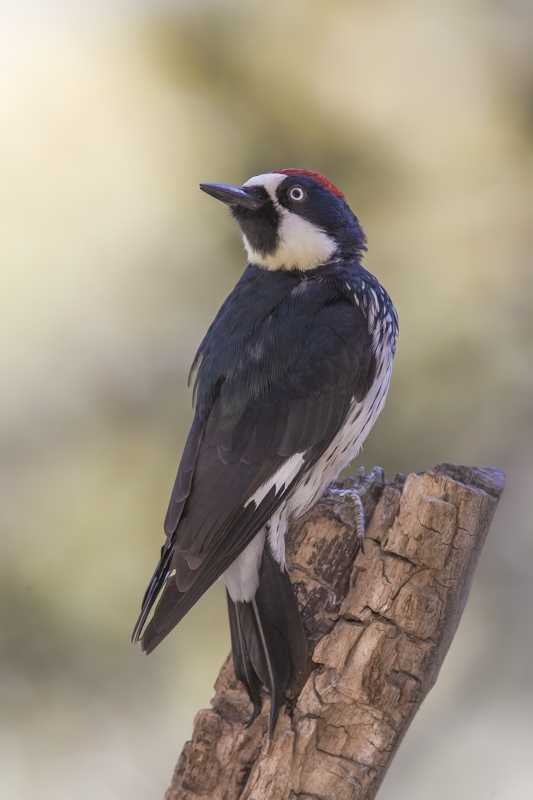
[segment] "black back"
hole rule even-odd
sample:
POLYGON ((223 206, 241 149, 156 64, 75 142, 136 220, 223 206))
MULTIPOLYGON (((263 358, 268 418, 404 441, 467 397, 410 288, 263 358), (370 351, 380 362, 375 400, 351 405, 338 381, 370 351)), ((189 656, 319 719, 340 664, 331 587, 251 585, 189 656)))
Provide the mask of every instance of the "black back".
POLYGON ((272 272, 250 265, 220 310, 199 349, 193 368, 197 370, 195 385, 196 414, 179 469, 165 522, 167 538, 160 560, 144 598, 142 611, 133 635, 138 638, 154 602, 162 591, 155 613, 144 634, 143 649, 151 651, 234 560, 269 519, 304 473, 311 469, 341 427, 353 402, 362 401, 372 384, 377 366, 367 315, 372 293, 380 299, 384 316, 391 301, 376 280, 357 263, 323 265, 307 272, 289 271, 272 272), (305 454, 301 472, 288 486, 273 487, 257 505, 249 498, 296 453, 305 454))

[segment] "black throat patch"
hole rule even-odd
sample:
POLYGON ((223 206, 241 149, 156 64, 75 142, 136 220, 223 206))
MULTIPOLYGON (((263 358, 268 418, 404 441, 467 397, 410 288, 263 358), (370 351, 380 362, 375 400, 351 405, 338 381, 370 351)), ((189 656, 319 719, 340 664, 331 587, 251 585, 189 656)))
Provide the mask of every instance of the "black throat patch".
POLYGON ((231 206, 230 211, 253 250, 264 256, 272 254, 277 250, 279 239, 280 213, 276 208, 266 189, 261 186, 247 187, 247 191, 252 192, 265 201, 258 210, 251 210, 241 206, 231 206))

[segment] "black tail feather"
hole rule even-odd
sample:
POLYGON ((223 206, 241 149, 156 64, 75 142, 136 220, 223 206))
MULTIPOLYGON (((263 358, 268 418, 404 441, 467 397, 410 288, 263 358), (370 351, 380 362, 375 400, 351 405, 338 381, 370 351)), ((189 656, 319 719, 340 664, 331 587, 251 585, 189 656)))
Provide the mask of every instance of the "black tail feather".
POLYGON ((258 591, 251 602, 234 603, 228 595, 232 649, 236 675, 245 685, 254 707, 253 721, 261 709, 260 684, 268 688, 271 697, 270 733, 273 733, 287 689, 305 671, 308 655, 306 642, 295 596, 287 571, 282 572, 279 564, 275 561, 267 544, 263 553, 258 591))
POLYGON ((140 639, 145 622, 168 577, 171 567, 171 562, 174 552, 174 536, 170 539, 167 539, 161 550, 161 556, 143 598, 140 614, 135 625, 131 638, 132 642, 136 642, 140 639))
POLYGON ((254 638, 255 617, 251 603, 234 603, 227 591, 227 599, 233 659, 236 677, 244 684, 254 707, 254 711, 247 724, 251 725, 260 712, 262 707, 261 692, 261 682, 252 664, 248 651, 247 642, 254 638))

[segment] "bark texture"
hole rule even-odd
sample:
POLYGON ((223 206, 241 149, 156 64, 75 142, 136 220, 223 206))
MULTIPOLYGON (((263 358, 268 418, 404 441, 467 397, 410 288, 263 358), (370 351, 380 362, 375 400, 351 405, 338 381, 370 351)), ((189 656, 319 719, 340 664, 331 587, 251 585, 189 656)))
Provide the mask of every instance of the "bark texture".
POLYGON ((375 797, 384 774, 420 704, 434 684, 465 607, 475 568, 504 484, 503 472, 443 463, 430 472, 398 477, 390 484, 384 482, 379 468, 338 485, 346 488, 357 486, 367 512, 364 552, 358 552, 356 534, 350 525, 338 520, 350 516, 321 503, 292 525, 288 541, 288 564, 299 601, 311 655, 308 670, 280 717, 272 741, 268 736, 268 699, 261 714, 249 728, 245 726, 252 709, 245 691, 234 675, 231 658, 226 659, 216 683, 212 708, 197 713, 191 742, 186 742, 164 800, 297 800, 370 800, 375 797))

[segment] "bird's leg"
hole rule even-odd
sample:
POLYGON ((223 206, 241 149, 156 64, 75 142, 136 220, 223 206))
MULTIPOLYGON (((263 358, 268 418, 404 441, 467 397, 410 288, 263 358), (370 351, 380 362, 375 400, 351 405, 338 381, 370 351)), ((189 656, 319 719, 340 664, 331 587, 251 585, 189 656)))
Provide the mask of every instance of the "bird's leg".
POLYGON ((364 553, 365 515, 363 504, 359 493, 356 488, 342 489, 337 489, 329 487, 324 491, 324 499, 331 504, 333 512, 339 521, 347 525, 355 530, 357 534, 360 549, 364 553))
POLYGON ((337 488, 327 487, 323 496, 326 503, 330 505, 338 520, 356 530, 360 549, 364 553, 365 513, 361 496, 372 483, 386 483, 382 467, 375 467, 365 476, 364 467, 360 467, 355 477, 355 485, 348 488, 337 488))

